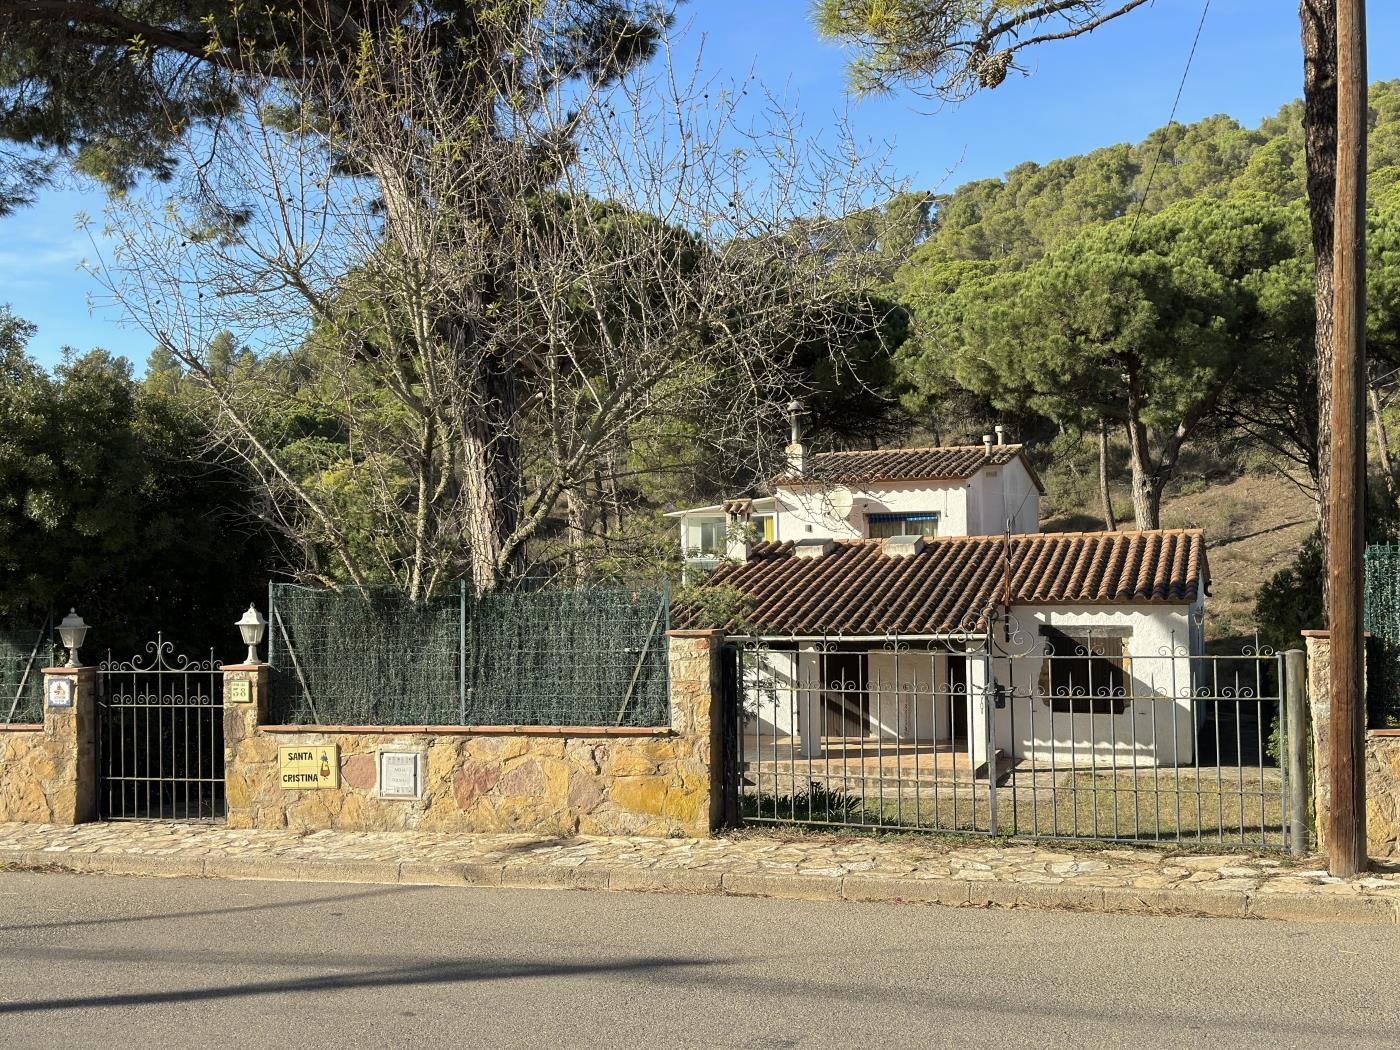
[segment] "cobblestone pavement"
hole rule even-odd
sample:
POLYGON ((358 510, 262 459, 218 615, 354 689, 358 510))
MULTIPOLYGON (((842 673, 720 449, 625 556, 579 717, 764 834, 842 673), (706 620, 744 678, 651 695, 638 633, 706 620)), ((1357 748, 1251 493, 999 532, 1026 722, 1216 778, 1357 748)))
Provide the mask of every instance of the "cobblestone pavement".
POLYGON ((900 901, 965 906, 1041 907, 1078 910, 1396 923, 1400 913, 1400 869, 1376 870, 1351 881, 1329 877, 1317 858, 1292 859, 1280 854, 1205 854, 1131 848, 1110 849, 1051 847, 1000 840, 972 843, 935 838, 757 834, 711 839, 584 837, 561 840, 514 834, 451 836, 414 832, 353 833, 232 830, 219 825, 133 822, 63 827, 0 823, 0 865, 136 874, 446 885, 494 885, 722 893, 790 898, 900 901))

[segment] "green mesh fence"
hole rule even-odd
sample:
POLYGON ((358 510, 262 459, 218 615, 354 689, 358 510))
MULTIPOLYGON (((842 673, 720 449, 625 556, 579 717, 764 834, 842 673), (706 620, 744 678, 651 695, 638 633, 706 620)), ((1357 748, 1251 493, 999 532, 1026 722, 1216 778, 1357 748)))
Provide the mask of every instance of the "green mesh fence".
POLYGON ((1400 726, 1400 545, 1378 545, 1368 547, 1365 554, 1365 627, 1373 635, 1368 650, 1367 696, 1369 721, 1373 728, 1392 728, 1400 726))
POLYGON ((20 629, 0 627, 0 724, 39 723, 43 721, 43 667, 51 665, 55 657, 54 650, 46 625, 41 629, 20 629))
POLYGON ((358 595, 274 584, 270 590, 269 661, 272 667, 270 718, 284 724, 444 725, 598 725, 655 726, 669 724, 666 651, 668 593, 658 588, 555 589, 492 594, 477 600, 463 590, 418 607, 393 594, 374 594, 367 600, 358 595))

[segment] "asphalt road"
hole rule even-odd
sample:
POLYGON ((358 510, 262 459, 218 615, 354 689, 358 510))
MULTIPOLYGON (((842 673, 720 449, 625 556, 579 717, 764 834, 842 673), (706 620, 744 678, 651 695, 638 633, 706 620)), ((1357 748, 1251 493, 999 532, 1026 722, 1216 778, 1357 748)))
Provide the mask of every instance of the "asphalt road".
POLYGON ((1234 1047, 1400 1046, 1400 934, 1395 928, 1106 916, 634 894, 212 881, 0 872, 0 1047, 269 1047, 323 1050, 399 1047, 822 1048, 1023 1046, 1234 1047))

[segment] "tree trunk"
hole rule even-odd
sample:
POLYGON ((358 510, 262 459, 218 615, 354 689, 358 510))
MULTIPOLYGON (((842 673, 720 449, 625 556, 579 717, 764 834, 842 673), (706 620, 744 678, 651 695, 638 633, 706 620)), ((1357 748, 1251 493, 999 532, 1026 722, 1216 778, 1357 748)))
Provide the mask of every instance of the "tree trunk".
POLYGON ((1098 446, 1100 459, 1098 464, 1100 495, 1106 529, 1113 532, 1118 528, 1113 506, 1108 474, 1109 464, 1109 438, 1107 421, 1101 417, 1099 423, 1098 446))
POLYGON ((1397 497, 1397 488, 1392 459, 1388 444, 1388 431, 1382 415, 1382 407, 1378 391, 1372 384, 1369 388, 1369 400, 1378 446, 1378 452, 1384 473, 1384 478, 1392 501, 1397 497))
POLYGON ((1162 487, 1152 461, 1147 431, 1137 411, 1132 410, 1127 425, 1130 448, 1131 484, 1136 530, 1152 530, 1160 527, 1160 504, 1162 487))
POLYGON ((569 571, 575 583, 583 583, 588 576, 588 566, 585 554, 585 549, 597 519, 597 509, 606 515, 606 506, 602 505, 602 493, 596 489, 590 493, 586 484, 582 482, 568 489, 566 496, 566 515, 569 543, 569 571))
POLYGON ((1131 460, 1131 482, 1135 527, 1138 531, 1159 529, 1160 525, 1160 507, 1162 487, 1152 473, 1149 455, 1145 453, 1146 434, 1134 440, 1134 428, 1130 426, 1131 460), (1145 452, 1139 453, 1139 447, 1143 448, 1145 452))
MULTIPOLYGON (((1331 373, 1333 337, 1333 252, 1337 125, 1337 48, 1335 0, 1300 0, 1299 8, 1304 62, 1304 104, 1302 121, 1307 175, 1307 194, 1314 255, 1314 289, 1316 313, 1315 346, 1317 369, 1318 426, 1318 522, 1323 523, 1329 488, 1331 373)), ((1322 538, 1325 562, 1327 538, 1324 528, 1322 538)))
POLYGON ((514 426, 518 398, 514 373, 488 355, 480 368, 475 410, 460 422, 463 441, 461 467, 466 530, 473 587, 478 596, 496 590, 501 584, 519 575, 523 557, 518 545, 506 555, 508 544, 519 523, 521 510, 520 447, 514 426))
POLYGON ((1127 414, 1126 427, 1129 443, 1132 495, 1134 508, 1135 528, 1141 531, 1159 528, 1161 494, 1164 484, 1162 471, 1153 463, 1147 429, 1142 420, 1142 413, 1145 400, 1138 376, 1131 365, 1125 364, 1127 385, 1127 414))

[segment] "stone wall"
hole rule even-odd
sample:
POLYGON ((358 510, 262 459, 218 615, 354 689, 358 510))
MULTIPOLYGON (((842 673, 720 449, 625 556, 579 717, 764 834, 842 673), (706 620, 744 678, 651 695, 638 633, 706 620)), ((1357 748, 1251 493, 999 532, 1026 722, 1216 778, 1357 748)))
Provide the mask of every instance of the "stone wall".
MULTIPOLYGON (((1365 750, 1367 854, 1374 858, 1400 857, 1400 732, 1371 730, 1366 735, 1365 750)), ((1330 642, 1325 632, 1307 632, 1308 675, 1308 695, 1313 734, 1313 784, 1315 821, 1318 849, 1325 849, 1326 822, 1323 818, 1330 801, 1329 757, 1330 723, 1330 642)))
POLYGON ((232 827, 463 832, 516 830, 550 834, 704 836, 716 825, 721 798, 711 781, 717 757, 719 678, 719 636, 706 632, 673 632, 670 637, 671 725, 654 729, 611 727, 278 727, 261 725, 266 709, 266 667, 228 667, 225 674, 251 682, 249 704, 225 704, 225 741, 228 823, 232 827), (300 791, 281 788, 277 747, 323 744, 339 746, 339 788, 300 791), (409 801, 378 797, 378 755, 380 751, 415 752, 421 756, 422 798, 409 801))
POLYGON ((46 685, 56 677, 71 680, 72 704, 65 707, 44 706, 45 723, 33 726, 0 726, 0 821, 69 825, 95 818, 96 781, 94 720, 95 716, 94 672, 92 668, 58 668, 44 670, 46 685))

